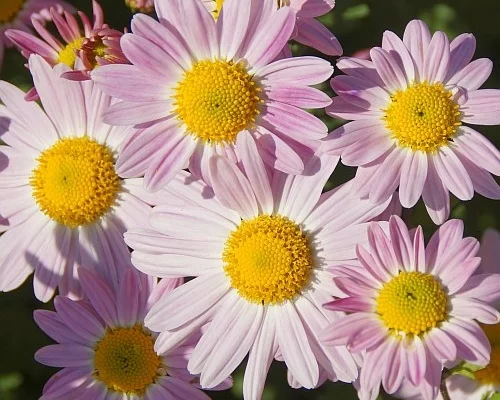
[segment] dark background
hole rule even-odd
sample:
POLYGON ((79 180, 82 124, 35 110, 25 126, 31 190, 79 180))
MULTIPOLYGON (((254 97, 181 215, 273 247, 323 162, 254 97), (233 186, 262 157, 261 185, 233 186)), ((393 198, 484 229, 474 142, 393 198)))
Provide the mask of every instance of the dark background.
MULTIPOLYGON (((380 44, 383 30, 392 30, 401 36, 408 21, 415 18, 426 20, 432 30, 444 30, 452 38, 463 32, 473 33, 477 39, 476 58, 485 57, 492 59, 494 63, 493 74, 483 87, 500 89, 500 3, 496 0, 455 0, 443 1, 421 0, 338 0, 336 8, 321 19, 337 35, 343 46, 345 55, 380 44)), ((52 342, 37 328, 32 319, 32 311, 39 308, 51 308, 51 304, 45 305, 34 299, 31 278, 22 287, 12 293, 0 293, 0 400, 31 400, 39 398, 44 383, 57 369, 41 366, 33 360, 33 354, 39 348, 52 342)), ((350 385, 328 383, 314 391, 290 389, 286 382, 286 371, 283 364, 275 363, 271 369, 264 394, 264 400, 276 400, 283 399, 346 400, 358 398, 350 385)), ((467 234, 480 238, 485 229, 491 227, 499 229, 500 213, 498 203, 476 195, 470 202, 462 202, 452 199, 452 217, 464 219, 467 234)), ((26 90, 31 86, 30 75, 23 65, 25 61, 15 50, 7 51, 0 78, 15 84, 26 90)), ((110 26, 120 29, 129 25, 131 14, 122 0, 101 0, 106 20, 110 26)), ((428 218, 421 200, 408 216, 413 225, 422 224, 428 238, 437 228, 428 218)), ((209 394, 215 399, 241 399, 243 370, 241 366, 234 374, 234 386, 230 391, 209 394)), ((354 170, 341 166, 333 174, 329 186, 337 185, 353 176, 354 170)), ((500 143, 500 127, 476 127, 499 147, 500 143)), ((90 0, 67 0, 90 15, 90 0)), ((293 49, 296 55, 316 54, 310 49, 295 45, 293 49)), ((332 128, 340 123, 326 116, 324 120, 332 128)), ((323 89, 330 91, 326 84, 323 89)))

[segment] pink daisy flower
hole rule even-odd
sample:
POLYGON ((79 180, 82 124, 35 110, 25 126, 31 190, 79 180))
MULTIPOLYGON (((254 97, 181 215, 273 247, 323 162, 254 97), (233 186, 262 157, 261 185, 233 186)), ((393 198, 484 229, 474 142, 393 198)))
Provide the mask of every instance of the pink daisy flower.
POLYGON ((5 48, 12 47, 12 43, 6 35, 5 31, 11 28, 26 32, 31 32, 32 20, 36 20, 38 24, 42 23, 46 20, 51 19, 48 8, 55 7, 55 13, 61 13, 65 10, 73 12, 75 8, 64 1, 58 0, 5 0, 0 3, 0 68, 2 65, 5 48))
POLYGON ((324 146, 324 150, 341 156, 344 164, 358 167, 355 188, 363 196, 368 196, 374 201, 384 200, 399 187, 399 197, 403 207, 410 208, 422 197, 431 218, 437 224, 443 223, 449 216, 449 191, 462 200, 471 200, 475 191, 489 198, 500 199, 500 188, 490 174, 500 175, 500 152, 484 136, 465 124, 495 125, 500 123, 500 90, 490 89, 478 90, 492 72, 492 62, 488 59, 479 59, 471 62, 475 48, 475 38, 470 34, 462 34, 450 43, 445 33, 437 31, 431 38, 428 27, 421 21, 413 20, 407 26, 402 40, 391 31, 384 32, 382 47, 373 48, 370 53, 372 61, 348 58, 338 61, 338 67, 348 75, 332 78, 332 86, 338 95, 328 110, 329 115, 353 121, 333 131, 324 146))
POLYGON ((128 139, 117 161, 118 171, 124 176, 144 174, 146 187, 153 191, 162 187, 182 169, 189 167, 192 173, 210 182, 210 176, 206 169, 213 154, 223 155, 236 161, 248 150, 239 148, 237 138, 242 132, 249 131, 258 146, 260 155, 268 165, 286 172, 298 174, 304 169, 301 157, 310 157, 327 133, 326 125, 302 108, 322 108, 330 103, 330 99, 319 90, 309 87, 327 79, 333 70, 329 62, 313 57, 302 57, 273 61, 286 44, 295 27, 295 11, 289 7, 277 8, 274 0, 226 1, 217 22, 199 0, 158 0, 155 8, 161 22, 142 14, 135 15, 132 21, 132 34, 123 35, 121 43, 124 53, 134 65, 108 65, 93 71, 92 78, 103 91, 123 101, 111 107, 104 120, 115 125, 142 124, 143 129, 128 139))
POLYGON ((434 400, 438 395, 443 365, 452 366, 462 360, 475 364, 484 365, 489 363, 491 348, 485 333, 474 320, 487 324, 499 323, 500 314, 490 303, 500 284, 500 274, 475 274, 481 259, 476 256, 480 244, 473 238, 463 238, 463 223, 459 220, 448 221, 433 236, 425 248, 421 226, 410 233, 402 220, 394 215, 389 222, 388 236, 379 223, 373 222, 368 229, 368 251, 363 245, 357 245, 356 252, 360 265, 339 265, 332 268, 336 285, 346 294, 325 306, 328 310, 349 312, 325 330, 322 337, 326 345, 346 345, 352 353, 364 353, 364 360, 360 375, 360 399, 376 399, 381 382, 387 393, 395 393, 405 381, 417 387, 425 400, 434 400))
POLYGON ((0 146, 0 231, 5 231, 0 237, 0 291, 9 291, 18 287, 34 271, 34 291, 39 300, 48 301, 58 286, 60 295, 79 296, 79 288, 76 267, 82 265, 99 270, 111 282, 115 282, 130 263, 130 253, 122 238, 123 232, 128 228, 140 226, 149 213, 150 207, 146 202, 151 200, 142 188, 142 179, 123 179, 116 173, 114 161, 122 139, 132 128, 112 127, 102 122, 102 112, 113 102, 90 82, 71 82, 59 76, 69 68, 61 64, 52 69, 40 56, 31 56, 29 63, 36 89, 40 97, 44 112, 37 103, 24 101, 24 92, 6 82, 0 82, 0 99, 4 105, 0 106, 0 138, 6 145, 0 146))
MULTIPOLYGON (((277 7, 289 6, 296 11, 296 28, 292 38, 298 42, 315 49, 329 56, 338 56, 342 54, 343 50, 338 40, 325 26, 315 19, 331 11, 335 5, 335 0, 277 0, 277 7)), ((207 9, 217 18, 221 10, 224 0, 201 0, 207 9)))
POLYGON ((33 26, 41 39, 30 33, 21 30, 11 29, 5 35, 18 47, 23 55, 28 59, 31 54, 41 55, 51 65, 62 63, 74 70, 65 72, 64 76, 69 79, 80 80, 89 79, 89 72, 98 66, 117 63, 128 63, 120 47, 120 39, 124 32, 112 29, 104 22, 103 11, 97 1, 93 0, 93 10, 94 20, 92 24, 86 15, 79 10, 83 31, 74 16, 67 12, 62 15, 54 9, 49 10, 60 38, 56 38, 44 26, 34 19, 33 26))
MULTIPOLYGON (((306 164, 303 176, 288 175, 275 170, 270 179, 250 133, 246 132, 238 135, 238 141, 246 141, 247 152, 242 152, 242 171, 225 157, 214 156, 211 160, 213 190, 186 172, 179 173, 165 189, 172 194, 169 203, 154 208, 149 220, 150 228, 129 230, 125 235, 126 243, 133 248, 132 263, 142 271, 157 277, 190 276, 196 277, 169 294, 153 306, 146 318, 146 325, 154 331, 171 331, 181 338, 207 322, 208 326, 191 356, 188 366, 191 373, 199 374, 202 387, 213 387, 225 379, 249 353, 243 386, 244 399, 260 399, 268 370, 273 358, 285 362, 289 372, 289 382, 295 387, 313 388, 328 379, 350 382, 357 377, 357 365, 344 346, 326 347, 317 339, 321 329, 338 318, 339 313, 323 310, 321 305, 339 293, 326 270, 326 265, 354 258, 354 242, 365 237, 367 222, 381 213, 390 202, 376 206, 351 194, 349 183, 323 194, 322 189, 339 158, 328 156, 314 157, 306 164)), ((173 341, 164 341, 158 344, 158 349, 168 349, 173 341)))
MULTIPOLYGON (((166 400, 210 400, 199 388, 198 379, 187 371, 187 360, 193 348, 193 340, 164 352, 157 352, 154 347, 158 335, 152 332, 144 326, 144 317, 151 306, 180 284, 183 279, 165 279, 160 282, 131 270, 127 271, 118 287, 114 290, 98 275, 82 268, 80 274, 83 290, 88 300, 74 301, 58 295, 54 301, 56 312, 38 309, 34 314, 35 320, 42 330, 59 344, 44 347, 35 353, 35 359, 42 364, 63 369, 57 373, 46 383, 40 400, 119 400, 166 400)), ((232 385, 228 378, 217 390, 226 389, 232 385)))

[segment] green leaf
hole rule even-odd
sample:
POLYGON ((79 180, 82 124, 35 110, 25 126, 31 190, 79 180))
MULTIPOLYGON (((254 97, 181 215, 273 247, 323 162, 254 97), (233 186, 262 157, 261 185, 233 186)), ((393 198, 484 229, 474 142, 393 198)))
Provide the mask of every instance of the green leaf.
POLYGON ((463 362, 454 367, 449 371, 450 375, 462 375, 470 379, 474 380, 476 379, 474 373, 475 372, 484 368, 486 366, 481 366, 472 364, 465 362, 463 362))
POLYGON ((500 400, 500 392, 495 392, 490 398, 489 396, 489 400, 500 400))
POLYGON ((352 20, 361 19, 366 17, 369 16, 370 12, 369 6, 366 4, 360 4, 347 8, 342 14, 343 19, 347 21, 352 20))

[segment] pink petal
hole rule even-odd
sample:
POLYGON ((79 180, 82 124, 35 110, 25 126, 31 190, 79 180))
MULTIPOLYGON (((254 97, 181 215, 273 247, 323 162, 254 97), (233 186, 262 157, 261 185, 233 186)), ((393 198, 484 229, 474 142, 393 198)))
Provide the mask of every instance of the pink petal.
POLYGON ((393 92, 407 88, 407 82, 405 74, 396 60, 389 52, 381 48, 375 47, 370 52, 371 58, 379 74, 389 91, 393 92))
POLYGON ((333 78, 331 84, 336 93, 354 105, 369 110, 378 110, 386 108, 390 102, 390 95, 383 89, 366 80, 351 76, 340 75, 333 78))
POLYGON ((42 364, 54 367, 82 367, 86 366, 91 362, 94 352, 90 347, 76 344, 57 344, 55 345, 50 345, 42 348, 35 353, 35 360, 42 364))
POLYGON ((428 158, 428 165, 427 178, 422 193, 422 197, 426 207, 427 211, 434 223, 441 224, 445 222, 449 215, 450 209, 449 192, 444 186, 440 177, 437 172, 432 158, 428 158))
POLYGON ((418 151, 411 151, 413 152, 408 152, 402 165, 401 176, 399 188, 399 196, 402 206, 406 208, 410 208, 414 206, 422 194, 427 175, 428 163, 426 153, 418 151))
POLYGON ((472 182, 463 165, 453 151, 453 150, 446 146, 442 146, 439 151, 433 158, 434 164, 439 177, 446 188, 461 200, 470 200, 474 194, 472 182))
POLYGON ((401 167, 404 161, 405 156, 405 152, 400 150, 399 148, 395 148, 390 151, 373 177, 373 181, 379 183, 372 185, 369 196, 372 201, 378 203, 387 199, 394 193, 400 182, 401 167))
POLYGON ((392 57, 399 65, 401 70, 406 78, 406 83, 409 85, 413 83, 415 79, 415 69, 414 62, 407 48, 403 42, 396 34, 391 31, 385 31, 383 34, 382 44, 382 48, 388 52, 392 57))
POLYGON ((466 103, 463 105, 462 110, 464 114, 463 121, 471 124, 490 125, 496 125, 500 124, 500 90, 494 89, 483 89, 469 92, 466 103))
POLYGON ((267 95, 269 99, 284 103, 300 108, 305 108, 309 109, 318 108, 323 108, 329 106, 331 102, 331 100, 328 95, 317 89, 300 85, 292 85, 280 84, 272 86, 267 92, 267 95))
POLYGON ((282 306, 277 319, 276 332, 280 350, 287 365, 293 375, 304 388, 314 388, 318 382, 319 376, 319 369, 318 364, 309 345, 309 341, 300 317, 292 304, 287 302, 282 306))
POLYGON ((261 75, 262 71, 258 71, 274 60, 277 55, 289 40, 295 25, 295 13, 290 7, 285 7, 278 10, 252 38, 248 48, 244 57, 247 61, 253 70, 261 75))
POLYGON ((481 58, 483 59, 478 59, 467 65, 462 69, 455 73, 448 82, 448 85, 456 85, 464 88, 469 91, 473 91, 477 89, 487 80, 491 73, 493 66, 492 61, 486 58, 481 58))
POLYGON ((417 79, 420 81, 426 79, 423 74, 424 68, 424 58, 428 51, 428 49, 431 39, 429 29, 423 21, 419 20, 412 20, 407 24, 403 37, 403 41, 412 57, 415 62, 417 79))
POLYGON ((307 56, 292 58, 278 60, 267 65, 259 71, 259 75, 262 79, 264 83, 268 83, 274 85, 279 83, 287 84, 314 85, 323 82, 331 76, 333 69, 330 63, 317 57, 307 56))
POLYGON ((423 72, 423 78, 431 83, 438 82, 443 82, 446 77, 448 69, 450 54, 449 43, 448 38, 444 32, 438 31, 434 33, 425 56, 423 72))
POLYGON ((248 180, 238 168, 235 164, 226 159, 219 156, 214 156, 210 161, 211 174, 214 191, 221 204, 229 208, 238 212, 243 218, 248 219, 255 217, 258 213, 258 207, 254 192, 248 180))
MULTIPOLYGON (((297 35, 295 38, 296 41, 305 45, 311 47, 328 56, 340 56, 343 51, 341 45, 335 36, 320 22, 313 18, 304 18, 300 16, 297 20, 297 35)), ((310 1, 305 3, 306 4, 310 3, 310 1)))
POLYGON ((237 149, 247 178, 252 188, 259 206, 259 213, 271 214, 274 206, 273 198, 270 184, 266 169, 258 152, 256 144, 251 134, 247 131, 243 131, 238 135, 236 143, 237 149))
POLYGON ((252 2, 246 2, 242 3, 237 1, 231 1, 229 0, 224 3, 218 19, 217 27, 219 32, 220 48, 220 56, 229 60, 234 58, 238 52, 245 38, 250 20, 250 11, 252 2))
MULTIPOLYGON (((474 54, 476 46, 476 40, 474 35, 465 33, 458 36, 451 42, 450 47, 450 61, 447 78, 449 79, 453 79, 454 75, 458 73, 470 63, 474 54)), ((451 80, 447 82, 451 84, 451 80)))

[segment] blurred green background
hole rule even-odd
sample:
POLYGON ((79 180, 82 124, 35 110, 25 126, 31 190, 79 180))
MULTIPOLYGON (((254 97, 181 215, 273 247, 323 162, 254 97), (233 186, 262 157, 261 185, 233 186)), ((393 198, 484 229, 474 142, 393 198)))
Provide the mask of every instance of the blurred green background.
MULTIPOLYGON (((492 59, 494 63, 493 74, 483 87, 500 88, 500 6, 498 0, 452 0, 446 1, 424 0, 337 0, 336 8, 321 19, 338 37, 343 46, 345 55, 374 46, 380 45, 383 30, 392 30, 401 36, 408 21, 417 17, 425 20, 433 30, 443 30, 453 37, 463 32, 472 32, 477 38, 476 58, 485 57, 492 59)), ((0 294, 0 400, 31 400, 39 398, 44 383, 57 370, 37 364, 33 359, 34 352, 39 348, 52 342, 37 328, 32 319, 32 311, 39 308, 51 308, 51 304, 45 305, 40 303, 33 297, 31 279, 15 292, 0 294)), ((286 399, 291 400, 307 399, 312 400, 346 400, 358 398, 350 385, 328 383, 313 391, 290 389, 286 382, 286 371, 281 363, 275 363, 271 369, 264 394, 264 400, 286 399)), ((479 238, 487 227, 500 228, 500 210, 497 202, 476 195, 471 201, 464 203, 452 199, 452 217, 464 219, 467 234, 479 238)), ((25 60, 13 49, 7 52, 0 78, 15 84, 26 90, 31 86, 30 75, 23 65, 25 60)), ((122 0, 101 0, 106 20, 112 27, 120 29, 129 25, 131 14, 122 0)), ((428 238, 436 229, 425 212, 423 205, 420 201, 408 216, 413 225, 422 224, 428 238)), ((241 399, 243 369, 241 366, 234 374, 234 386, 230 391, 209 393, 213 399, 241 399)), ((354 170, 341 166, 333 174, 329 187, 345 181, 353 176, 354 170)), ((500 127, 480 127, 479 129, 500 148, 500 127)), ((90 0, 67 0, 91 16, 90 0)), ((296 55, 316 54, 310 49, 295 45, 293 49, 296 55)), ((325 116, 324 121, 332 128, 340 123, 325 116)), ((324 89, 329 92, 329 87, 325 84, 324 89)))

